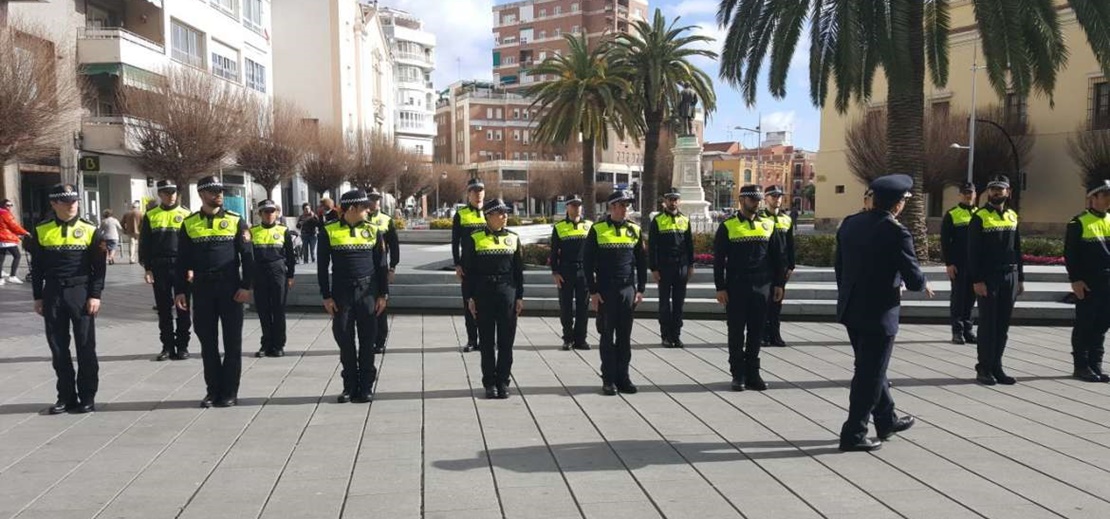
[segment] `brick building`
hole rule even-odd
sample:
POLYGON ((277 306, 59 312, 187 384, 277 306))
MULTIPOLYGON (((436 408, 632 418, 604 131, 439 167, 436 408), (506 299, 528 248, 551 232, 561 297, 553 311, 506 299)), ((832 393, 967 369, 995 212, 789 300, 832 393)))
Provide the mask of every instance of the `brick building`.
POLYGON ((815 181, 815 153, 797 148, 791 145, 766 144, 760 148, 744 148, 737 142, 706 143, 703 147, 703 173, 708 189, 714 189, 712 180, 733 180, 732 193, 721 193, 721 199, 734 203, 740 186, 751 184, 756 184, 761 186, 782 185, 787 192, 787 201, 803 210, 812 210, 812 205, 802 194, 806 186, 815 181))

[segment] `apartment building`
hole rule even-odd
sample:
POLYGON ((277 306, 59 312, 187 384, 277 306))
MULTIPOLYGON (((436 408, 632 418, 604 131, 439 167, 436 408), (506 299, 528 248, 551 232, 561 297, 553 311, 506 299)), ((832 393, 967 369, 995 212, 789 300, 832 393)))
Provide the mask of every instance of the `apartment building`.
POLYGON ((371 5, 378 10, 385 36, 390 45, 395 63, 394 72, 396 91, 396 106, 394 132, 397 143, 402 147, 430 160, 433 153, 433 140, 436 135, 436 128, 433 121, 435 106, 435 92, 431 79, 435 66, 436 36, 424 30, 423 22, 417 17, 402 10, 378 6, 375 0, 371 5))
POLYGON ((770 132, 760 148, 745 148, 737 142, 720 142, 706 143, 703 147, 703 181, 707 190, 721 191, 719 199, 728 206, 734 205, 740 186, 754 184, 766 187, 772 185, 782 185, 786 193, 786 201, 803 210, 809 210, 811 205, 803 195, 804 187, 814 182, 816 173, 815 166, 816 153, 780 143, 790 139, 782 132, 770 132), (728 190, 722 190, 723 181, 732 181, 728 190))

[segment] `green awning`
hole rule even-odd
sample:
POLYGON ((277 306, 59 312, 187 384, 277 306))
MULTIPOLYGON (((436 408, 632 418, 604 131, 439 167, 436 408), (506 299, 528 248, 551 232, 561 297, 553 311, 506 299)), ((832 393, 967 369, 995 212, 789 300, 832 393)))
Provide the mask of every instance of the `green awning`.
POLYGON ((157 74, 140 68, 125 64, 119 63, 108 63, 104 64, 87 64, 80 66, 79 73, 86 76, 107 75, 121 77, 127 86, 150 86, 156 84, 157 80, 160 76, 157 74))

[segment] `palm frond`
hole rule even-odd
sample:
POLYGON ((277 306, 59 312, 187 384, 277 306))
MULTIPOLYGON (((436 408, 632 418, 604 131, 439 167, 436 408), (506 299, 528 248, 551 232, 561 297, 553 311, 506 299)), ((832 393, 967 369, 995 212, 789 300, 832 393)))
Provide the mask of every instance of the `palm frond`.
POLYGON ((1090 46, 1099 62, 1104 75, 1110 77, 1110 4, 1104 0, 1071 0, 1070 4, 1075 13, 1078 22, 1085 32, 1090 46))
POLYGON ((949 0, 927 0, 925 7, 925 32, 926 54, 929 72, 933 83, 938 86, 943 87, 947 84, 949 69, 949 54, 948 37, 950 26, 949 0))

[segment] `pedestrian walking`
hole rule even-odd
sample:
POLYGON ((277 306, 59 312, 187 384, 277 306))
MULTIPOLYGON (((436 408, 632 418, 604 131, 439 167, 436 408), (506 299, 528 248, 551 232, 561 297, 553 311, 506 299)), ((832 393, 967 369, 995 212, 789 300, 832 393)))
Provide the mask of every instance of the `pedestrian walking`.
POLYGON ((778 347, 788 346, 781 334, 781 316, 785 294, 785 283, 789 281, 795 268, 795 237, 796 219, 783 211, 783 199, 785 192, 782 186, 773 185, 764 190, 766 208, 762 212, 762 217, 772 221, 776 229, 782 236, 784 251, 785 270, 784 285, 784 297, 777 300, 768 300, 767 321, 763 335, 763 344, 778 347))
POLYGON ((182 226, 185 220, 190 214, 189 210, 179 205, 177 187, 172 180, 162 180, 155 183, 159 204, 145 213, 141 222, 138 254, 140 263, 145 269, 144 281, 152 286, 159 325, 161 349, 155 360, 162 361, 169 359, 184 360, 190 357, 189 349, 191 318, 189 310, 189 285, 182 286, 179 293, 175 279, 177 275, 176 265, 179 257, 179 245, 182 226), (178 295, 185 296, 186 304, 183 309, 174 303, 178 295))
POLYGON ((49 414, 60 414, 65 412, 86 413, 95 411, 95 399, 98 388, 98 361, 96 351, 95 320, 101 305, 101 297, 105 282, 107 248, 97 227, 79 216, 80 194, 72 184, 59 184, 50 189, 49 202, 55 216, 34 226, 28 243, 34 255, 32 266, 32 287, 35 312, 44 317, 45 333, 56 377, 57 402, 45 411, 49 414), (78 366, 75 372, 69 345, 72 336, 78 366))
POLYGON ((975 303, 975 295, 969 275, 968 262, 968 230, 973 216, 978 210, 976 189, 974 183, 968 182, 961 186, 959 203, 948 211, 942 220, 940 237, 941 249, 941 258, 946 266, 946 273, 951 285, 949 306, 952 332, 951 343, 959 345, 977 343, 977 338, 973 331, 971 316, 972 309, 975 303))
MULTIPOLYGON (((479 178, 471 178, 467 184, 467 205, 459 209, 453 218, 452 227, 452 240, 451 245, 454 264, 457 278, 462 282, 465 274, 461 262, 461 246, 463 239, 475 231, 484 228, 486 224, 481 208, 484 202, 484 184, 479 178)), ((467 335, 467 342, 461 351, 468 352, 478 350, 478 334, 477 323, 468 310, 468 303, 464 294, 463 301, 465 326, 467 335)))
POLYGON ((339 348, 342 368, 343 390, 336 400, 340 403, 354 402, 363 403, 371 401, 377 372, 374 364, 377 317, 387 306, 389 284, 386 270, 382 268, 383 242, 377 227, 367 220, 369 198, 360 188, 344 192, 339 199, 343 213, 339 220, 326 224, 319 236, 317 260, 317 277, 325 310, 333 317, 332 332, 339 348))
POLYGON ((318 217, 322 225, 336 221, 340 218, 340 213, 336 211, 334 202, 328 198, 322 198, 320 201, 320 205, 318 209, 318 217))
MULTIPOLYGON (((367 218, 379 231, 384 242, 383 249, 383 263, 379 266, 388 271, 388 282, 392 285, 394 281, 395 271, 400 259, 400 249, 398 235, 394 220, 380 210, 382 195, 376 188, 368 193, 368 214, 367 218)), ((377 332, 375 344, 375 353, 384 354, 389 332, 388 310, 384 309, 377 316, 377 332)))
POLYGON ((1065 258, 1068 275, 1076 301, 1076 310, 1071 339, 1074 370, 1073 377, 1088 382, 1110 382, 1110 375, 1103 372, 1102 363, 1105 351, 1105 337, 1110 325, 1110 242, 1110 180, 1101 180, 1087 185, 1087 210, 1073 218, 1068 224, 1065 239, 1065 258))
POLYGON ((642 302, 647 280, 646 258, 641 228, 627 219, 628 209, 635 199, 631 191, 618 189, 608 197, 609 215, 592 226, 587 237, 583 255, 583 265, 591 297, 591 305, 597 312, 597 327, 601 337, 599 343, 601 363, 602 393, 611 396, 618 393, 633 394, 638 392, 629 375, 631 356, 631 336, 634 308, 642 302))
POLYGON ((659 322, 662 345, 667 348, 682 348, 683 344, 680 336, 683 323, 683 308, 686 296, 688 283, 694 272, 693 260, 694 256, 694 246, 689 217, 681 213, 678 206, 681 195, 677 188, 671 187, 663 196, 663 211, 659 212, 650 222, 647 245, 648 250, 647 261, 659 294, 659 322))
POLYGON ((200 210, 189 215, 184 221, 179 238, 179 255, 176 263, 175 304, 178 309, 188 310, 187 287, 191 287, 194 325, 201 345, 206 391, 201 408, 236 406, 241 374, 243 306, 251 297, 254 263, 251 231, 241 216, 223 207, 225 187, 218 176, 206 176, 197 181, 197 189, 202 205, 200 210), (223 355, 221 360, 220 347, 221 330, 223 342, 223 355))
POLYGON ((114 217, 112 209, 107 209, 102 212, 99 228, 102 237, 105 241, 107 248, 107 260, 108 264, 114 264, 116 254, 119 249, 121 236, 123 229, 119 220, 114 217))
POLYGON ((7 284, 24 284, 17 274, 21 258, 20 245, 22 239, 30 234, 26 229, 22 227, 14 215, 14 203, 8 199, 1 199, 0 204, 0 286, 7 284), (12 262, 8 276, 3 276, 3 269, 4 257, 12 255, 12 262))
POLYGON ((252 249, 254 254, 253 293, 254 301, 261 328, 260 348, 255 357, 283 357, 286 340, 286 314, 285 309, 288 291, 293 287, 296 261, 291 230, 278 222, 280 209, 273 200, 265 199, 258 203, 260 222, 250 228, 252 249))
POLYGON ((322 223, 318 216, 313 212, 310 204, 304 203, 302 206, 302 214, 298 216, 298 220, 296 226, 301 234, 302 249, 301 252, 301 261, 305 264, 316 261, 317 235, 322 223))
POLYGON ((911 416, 898 417, 887 381, 887 370, 899 324, 901 292, 901 282, 912 291, 925 291, 930 298, 933 294, 918 263, 911 234, 895 219, 905 207, 905 199, 910 197, 913 179, 906 175, 887 175, 872 181, 869 191, 873 192, 873 209, 850 216, 843 221, 837 233, 835 268, 838 291, 837 320, 846 327, 855 357, 855 369, 851 384, 848 417, 840 432, 839 451, 872 451, 880 448, 883 441, 913 426, 916 420, 911 416), (867 439, 868 422, 873 417, 878 440, 867 439))
POLYGON ((583 201, 580 195, 573 194, 566 197, 566 217, 553 226, 550 242, 551 246, 550 264, 553 278, 559 293, 560 319, 562 331, 562 349, 566 351, 572 348, 579 350, 591 349, 586 340, 589 308, 588 289, 583 264, 583 254, 585 241, 593 224, 592 221, 582 218, 581 211, 583 201))
POLYGON ((128 240, 128 256, 130 264, 134 264, 139 261, 139 243, 141 235, 143 213, 140 209, 140 202, 136 201, 131 204, 131 208, 124 214, 121 221, 124 233, 128 240))

